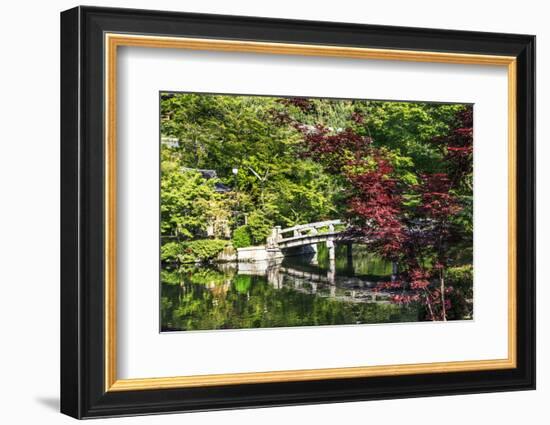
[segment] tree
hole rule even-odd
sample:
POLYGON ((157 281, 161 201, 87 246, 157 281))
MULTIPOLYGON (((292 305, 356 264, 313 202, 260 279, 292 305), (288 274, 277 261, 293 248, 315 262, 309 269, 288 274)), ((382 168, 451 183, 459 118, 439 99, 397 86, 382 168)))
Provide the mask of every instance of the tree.
POLYGON ((338 214, 339 197, 341 192, 337 178, 324 172, 323 168, 311 160, 299 157, 296 151, 299 147, 299 134, 292 128, 282 126, 273 119, 273 110, 284 108, 276 98, 268 97, 199 95, 195 94, 166 94, 161 97, 162 136, 178 139, 177 146, 171 149, 172 159, 181 166, 215 170, 221 182, 234 189, 235 206, 234 227, 244 224, 246 217, 261 216, 269 223, 288 226, 318 219, 330 218, 338 214), (238 169, 236 177, 232 172, 233 167, 238 169))
POLYGON ((214 189, 215 180, 205 180, 200 173, 190 170, 184 170, 180 167, 179 163, 168 158, 166 149, 161 164, 161 205, 160 209, 161 215, 161 236, 184 240, 192 239, 205 234, 208 225, 218 220, 229 217, 230 212, 230 205, 228 200, 221 197, 214 189))
MULTIPOLYGON (((399 281, 385 283, 384 288, 407 289, 409 293, 394 296, 396 302, 424 302, 431 320, 446 320, 451 301, 445 296, 453 291, 445 285, 445 271, 455 256, 452 248, 470 241, 467 232, 467 226, 461 225, 459 214, 463 209, 460 196, 471 196, 471 162, 472 147, 471 108, 454 111, 454 124, 448 134, 432 137, 430 149, 440 160, 438 165, 419 169, 414 176, 409 169, 399 170, 395 165, 415 163, 411 158, 401 156, 399 152, 389 150, 386 143, 382 147, 367 135, 371 133, 362 114, 355 111, 349 119, 355 123, 335 130, 322 125, 312 126, 299 121, 288 113, 281 121, 290 124, 302 134, 304 145, 304 156, 317 158, 329 173, 344 175, 352 188, 349 193, 347 205, 350 218, 354 224, 350 235, 367 243, 384 258, 402 264, 403 268, 399 281), (438 286, 431 284, 434 279, 438 280, 438 286)), ((314 105, 296 98, 287 102, 300 110, 301 114, 306 114, 314 110, 314 105)))

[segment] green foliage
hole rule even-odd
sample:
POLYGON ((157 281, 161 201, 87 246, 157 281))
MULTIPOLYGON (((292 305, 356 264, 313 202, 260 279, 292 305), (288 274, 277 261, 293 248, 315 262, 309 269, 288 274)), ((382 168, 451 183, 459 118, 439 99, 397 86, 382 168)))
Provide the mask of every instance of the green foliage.
POLYGON ((206 262, 212 259, 218 254, 227 246, 229 242, 225 240, 211 239, 198 240, 181 242, 170 242, 164 243, 161 247, 161 260, 165 263, 178 262, 182 264, 206 262))
POLYGON ((471 286, 473 279, 473 267, 470 263, 462 266, 450 267, 446 270, 446 276, 451 285, 461 286, 462 287, 471 286))
POLYGON ((473 290, 473 268, 472 264, 467 264, 462 266, 451 267, 446 270, 446 278, 449 285, 453 287, 453 290, 450 295, 452 305, 452 309, 449 313, 451 319, 468 319, 473 317, 473 310, 471 301, 474 297, 473 290))
POLYGON ((251 246, 253 245, 248 226, 244 225, 239 227, 234 230, 232 239, 232 243, 235 248, 241 248, 251 246))
MULTIPOLYGON (((354 100, 309 99, 310 106, 304 109, 275 97, 235 96, 188 94, 163 94, 161 98, 161 135, 178 139, 178 144, 163 144, 161 206, 163 235, 175 235, 184 239, 203 238, 207 227, 214 221, 228 223, 233 229, 243 224, 245 215, 252 221, 249 231, 254 242, 263 241, 269 224, 286 227, 302 223, 342 217, 346 213, 347 183, 341 176, 328 175, 315 160, 302 157, 301 134, 293 127, 277 121, 276 116, 287 114, 302 123, 312 126, 325 126, 335 133, 350 127, 358 134, 372 138, 374 144, 386 149, 397 178, 406 185, 413 187, 422 173, 441 171, 442 153, 431 140, 447 133, 462 105, 354 100), (206 180, 194 171, 181 172, 184 167, 215 170, 219 178, 206 180), (233 188, 234 193, 221 196, 213 190, 217 181, 233 188), (361 121, 353 120, 354 115, 361 115, 361 121), (239 169, 236 176, 232 172, 233 167, 239 169)), ((416 204, 416 199, 412 198, 406 200, 412 207, 416 204)), ((216 237, 224 236, 219 230, 216 237)))
MULTIPOLYGON (((170 312, 172 311, 173 305, 172 301, 169 297, 162 295, 164 296, 161 296, 160 308, 161 314, 161 323, 164 324, 169 322, 170 320, 170 312)), ((165 287, 164 284, 163 287, 165 287)), ((171 286, 170 289, 172 289, 171 286)))
POLYGON ((182 251, 181 243, 175 242, 167 242, 162 245, 160 255, 161 261, 166 262, 172 262, 177 260, 182 251))
POLYGON ((182 263, 192 263, 205 262, 214 258, 217 254, 221 252, 228 243, 226 240, 208 239, 201 240, 196 240, 181 243, 181 253, 178 260, 182 263))
POLYGON ((187 280, 192 283, 196 284, 212 286, 218 286, 224 284, 224 282, 231 278, 234 275, 232 274, 223 273, 217 270, 203 267, 199 269, 195 269, 191 272, 186 274, 187 280))
POLYGON ((266 277, 241 275, 233 275, 216 271, 207 274, 202 267, 194 272, 199 274, 201 278, 192 278, 193 273, 185 274, 182 286, 164 285, 162 289, 164 300, 161 305, 162 321, 163 329, 178 330, 198 330, 260 328, 290 326, 334 325, 341 324, 402 322, 418 321, 418 308, 391 304, 363 303, 347 303, 298 291, 290 287, 276 288, 267 282, 266 277))
POLYGON ((197 171, 184 170, 177 161, 170 158, 169 150, 164 150, 161 166, 161 236, 174 236, 185 239, 189 239, 199 236, 204 238, 208 224, 212 222, 229 216, 229 206, 228 201, 222 198, 214 189, 215 179, 205 180, 197 171))
POLYGON ((190 94, 179 94, 175 95, 163 95, 161 103, 162 113, 167 119, 162 122, 161 134, 178 138, 180 142, 178 147, 174 149, 178 154, 182 165, 195 168, 214 169, 225 183, 233 185, 236 179, 238 187, 253 193, 255 197, 260 198, 262 182, 254 173, 268 181, 273 174, 279 172, 277 165, 293 141, 289 130, 274 124, 270 117, 270 111, 276 103, 275 98, 242 96, 209 96, 190 94), (231 171, 236 165, 241 171, 235 179, 231 171))
POLYGON ((173 285, 177 285, 181 283, 181 277, 176 270, 170 270, 166 268, 162 268, 161 271, 160 275, 160 279, 163 284, 173 285))
MULTIPOLYGON (((339 178, 325 174, 321 166, 313 161, 299 157, 300 136, 293 128, 277 123, 272 114, 282 108, 277 98, 268 97, 199 95, 191 94, 164 94, 161 99, 161 110, 162 116, 161 133, 163 137, 177 138, 179 142, 175 145, 163 144, 162 151, 165 158, 181 167, 216 170, 220 182, 234 189, 234 193, 225 195, 226 203, 217 206, 219 211, 225 211, 233 228, 243 223, 245 215, 249 217, 257 210, 262 216, 261 222, 253 223, 251 231, 255 240, 265 239, 264 224, 271 222, 286 226, 338 216, 343 208, 341 182, 339 178), (237 176, 232 173, 233 167, 238 169, 237 176)), ((191 203, 169 209, 163 217, 172 217, 174 212, 186 210, 184 216, 198 217, 198 211, 203 205, 194 205, 194 194, 198 190, 196 182, 189 188, 182 188, 175 197, 185 196, 191 203)), ((170 224, 164 234, 178 226, 190 232, 179 232, 190 238, 199 236, 209 223, 198 219, 186 224, 181 218, 175 224, 170 224)), ((167 186, 181 185, 180 181, 172 181, 166 178, 167 186)), ((216 199, 215 195, 206 194, 210 203, 216 199)), ((166 196, 168 206, 172 197, 166 196)), ((213 185, 210 180, 205 185, 213 185)), ((206 210, 213 210, 210 205, 206 210)))
POLYGON ((234 276, 234 286, 236 291, 240 294, 247 294, 253 285, 252 276, 248 275, 238 275, 238 274, 234 276))
POLYGON ((232 241, 235 248, 239 248, 262 244, 266 243, 266 237, 270 234, 274 224, 267 216, 266 214, 259 210, 255 210, 248 216, 248 225, 243 225, 235 229, 233 233, 232 241))
POLYGON ((279 107, 298 121, 313 126, 320 125, 331 129, 334 133, 351 127, 359 134, 372 138, 376 146, 386 147, 396 154, 412 160, 405 169, 426 172, 432 172, 439 171, 442 157, 441 153, 431 141, 435 137, 444 135, 448 132, 456 117, 456 112, 462 109, 464 105, 456 104, 437 104, 433 103, 356 100, 309 99, 310 108, 305 111, 293 105, 287 105, 279 107), (351 119, 353 114, 359 114, 362 118, 360 124, 351 119))
POLYGON ((407 186, 411 187, 419 183, 418 175, 417 174, 418 170, 415 169, 415 163, 411 157, 401 155, 399 150, 394 150, 390 151, 387 151, 387 155, 390 162, 394 168, 394 172, 399 179, 407 186))
POLYGON ((247 224, 248 231, 252 240, 253 244, 261 244, 265 243, 267 235, 268 237, 274 224, 273 221, 268 218, 266 214, 259 210, 256 210, 251 213, 248 219, 248 226, 247 224))
POLYGON ((431 141, 435 137, 445 135, 454 121, 457 111, 463 109, 462 105, 403 102, 392 102, 368 101, 356 104, 356 111, 364 115, 365 119, 362 125, 366 135, 372 137, 376 145, 386 147, 397 152, 401 155, 411 158, 417 171, 426 172, 440 172, 441 154, 431 141))
POLYGON ((473 235, 473 196, 470 192, 470 194, 456 194, 460 197, 462 209, 454 218, 454 223, 463 227, 465 234, 473 235))

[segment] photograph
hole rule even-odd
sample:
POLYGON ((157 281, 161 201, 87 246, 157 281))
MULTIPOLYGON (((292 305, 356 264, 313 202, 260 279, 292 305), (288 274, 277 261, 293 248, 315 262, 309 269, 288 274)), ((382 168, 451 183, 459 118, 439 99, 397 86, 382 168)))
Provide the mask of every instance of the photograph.
POLYGON ((246 94, 159 92, 160 161, 160 332, 340 325, 364 325, 406 322, 440 322, 474 319, 473 244, 473 207, 474 105, 466 103, 442 103, 410 101, 269 96, 246 94))
MULTIPOLYGON (((61 188, 50 196, 60 214, 60 260, 47 259, 60 274, 60 291, 45 291, 57 299, 33 298, 60 314, 50 326, 59 336, 54 368, 43 368, 51 379, 33 372, 40 383, 55 382, 61 413, 79 419, 193 412, 217 411, 223 410, 294 406, 337 403, 348 411, 354 402, 371 401, 367 415, 387 422, 388 406, 413 398, 412 409, 392 409, 401 423, 433 412, 433 396, 453 396, 462 406, 436 403, 438 418, 452 412, 471 412, 488 404, 512 421, 534 409, 547 394, 534 392, 515 403, 501 403, 513 391, 535 390, 537 378, 536 237, 536 44, 545 19, 518 19, 518 7, 490 20, 491 10, 464 8, 431 19, 391 6, 386 17, 352 7, 331 8, 325 12, 296 3, 260 17, 251 9, 164 10, 79 6, 64 10, 51 32, 56 49, 27 49, 36 64, 60 55, 60 67, 43 67, 58 83, 49 85, 32 66, 14 67, 29 81, 44 89, 44 100, 60 85, 60 110, 61 120, 39 113, 35 129, 55 125, 62 149, 46 149, 43 136, 33 139, 40 153, 30 169, 53 168, 61 188), (59 167, 43 153, 58 155, 59 167)), ((34 173, 12 172, 13 177, 28 176, 31 190, 8 184, 33 206, 25 209, 35 214, 44 203, 34 173)), ((46 241, 37 258, 49 258, 51 238, 21 237, 21 226, 13 226, 17 243, 10 249, 28 264, 17 245, 46 241)), ((28 124, 28 99, 14 82, 14 95, 27 105, 9 109, 28 124)), ((24 144, 15 143, 9 161, 20 168, 24 144)), ((364 414, 337 411, 328 422, 364 414)), ((258 423, 252 410, 238 415, 258 423)), ((5 210, 21 214, 20 201, 5 210)), ((17 125, 12 140, 20 140, 22 125, 17 125)), ((14 326, 14 331, 36 327, 30 323, 14 326)), ((37 335, 55 343, 57 335, 37 335)), ((166 415, 165 421, 180 421, 177 415, 166 415)), ((28 412, 26 400, 15 410, 28 412)), ((57 230, 40 222, 34 228, 57 230)), ((21 305, 12 301, 15 318, 21 305)))

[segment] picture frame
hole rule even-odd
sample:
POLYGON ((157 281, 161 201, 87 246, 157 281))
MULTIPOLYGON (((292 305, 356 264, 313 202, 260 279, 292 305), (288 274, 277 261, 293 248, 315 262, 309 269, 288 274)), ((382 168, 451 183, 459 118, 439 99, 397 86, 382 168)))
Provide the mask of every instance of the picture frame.
POLYGON ((212 15, 80 6, 61 13, 61 404, 61 412, 76 418, 83 418, 305 404, 535 389, 535 36, 506 34, 212 15), (508 219, 508 320, 507 325, 508 356, 503 359, 454 361, 356 367, 303 369, 127 379, 119 379, 117 373, 117 192, 117 119, 120 115, 116 98, 117 84, 117 54, 121 46, 278 55, 396 61, 404 66, 408 63, 486 65, 506 67, 508 83, 508 181, 496 182, 501 188, 507 185, 508 201, 507 215, 508 219))

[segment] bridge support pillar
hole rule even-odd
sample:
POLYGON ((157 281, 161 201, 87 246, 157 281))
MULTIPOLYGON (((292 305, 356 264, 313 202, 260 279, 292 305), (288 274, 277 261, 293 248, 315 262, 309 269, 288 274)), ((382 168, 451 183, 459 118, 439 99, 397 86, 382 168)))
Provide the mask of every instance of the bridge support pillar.
POLYGON ((283 258, 284 258, 284 256, 282 252, 279 248, 275 247, 273 248, 268 248, 266 249, 267 255, 267 259, 271 261, 277 260, 283 258))
POLYGON ((311 247, 313 254, 313 256, 311 260, 311 264, 317 265, 318 263, 318 249, 317 244, 313 244, 309 246, 311 247))
POLYGON ((280 266, 279 264, 275 264, 267 267, 266 274, 268 283, 277 289, 281 289, 283 286, 283 277, 281 273, 280 272, 280 266))
POLYGON ((317 283, 313 281, 311 281, 311 289, 312 293, 316 293, 317 291, 317 283))
POLYGON ((335 283, 336 275, 336 263, 334 257, 333 259, 329 259, 329 269, 327 273, 327 279, 330 284, 334 284, 335 283))
POLYGON ((328 250, 328 254, 330 262, 335 260, 335 246, 333 238, 328 238, 326 242, 326 246, 328 250))

